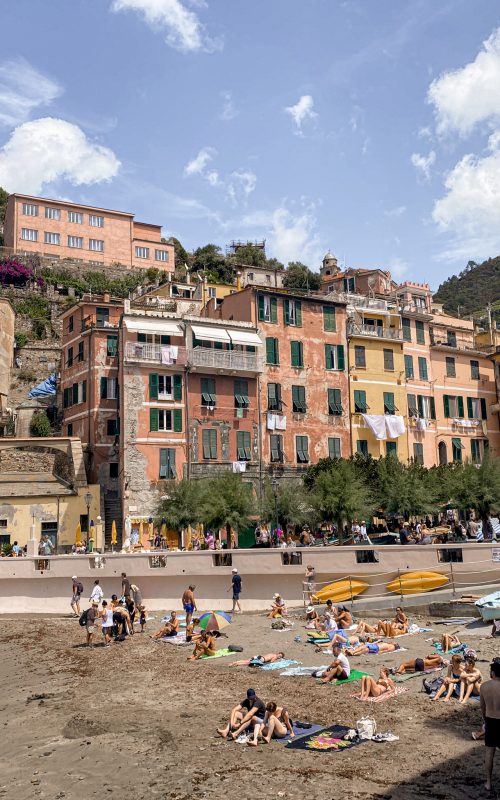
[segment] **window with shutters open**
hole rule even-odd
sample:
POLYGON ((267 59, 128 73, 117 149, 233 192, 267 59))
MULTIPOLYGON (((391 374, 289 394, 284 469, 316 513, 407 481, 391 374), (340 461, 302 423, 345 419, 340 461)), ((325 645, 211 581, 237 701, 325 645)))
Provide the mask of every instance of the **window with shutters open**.
POLYGON ((384 413, 387 414, 392 415, 396 413, 397 409, 395 405, 395 398, 394 393, 390 392, 384 392, 383 395, 384 409, 384 413))
POLYGON ((455 396, 443 395, 444 416, 447 418, 464 418, 464 406, 463 397, 459 396, 455 396))
POLYGON ((267 407, 269 411, 282 411, 281 389, 281 385, 276 383, 269 383, 267 386, 268 406, 267 407))
POLYGON ((284 321, 285 325, 300 327, 302 326, 302 313, 301 302, 302 301, 288 298, 284 298, 283 304, 284 312, 284 321))
POLYGON ((175 448, 160 448, 160 464, 159 477, 165 479, 176 479, 175 453, 175 448))
POLYGON ((173 400, 172 381, 172 375, 158 375, 158 380, 157 395, 158 399, 169 400, 173 400))
POLYGON ((213 460, 217 459, 217 431, 214 429, 206 429, 208 428, 202 430, 202 442, 203 458, 209 460, 213 460))
POLYGON ((419 415, 417 404, 417 399, 415 394, 408 394, 407 396, 408 412, 408 416, 416 419, 419 415))
POLYGON ((291 347, 291 366, 294 367, 299 368, 303 367, 303 345, 301 341, 291 341, 290 345, 291 347))
POLYGON ((270 434, 270 450, 271 462, 275 463, 279 463, 283 462, 284 458, 283 451, 283 438, 281 434, 270 434))
POLYGON ((454 462, 462 462, 462 452, 464 448, 460 437, 452 437, 452 456, 454 462))
POLYGON ((415 323, 416 335, 416 339, 417 343, 421 344, 425 344, 425 330, 423 321, 419 320, 416 320, 415 323))
POLYGON ((415 442, 413 446, 413 451, 414 462, 420 465, 424 465, 424 457, 423 444, 415 442))
POLYGON ((243 379, 236 379, 234 382, 234 402, 236 408, 248 408, 250 404, 249 402, 249 398, 248 381, 243 379))
POLYGON ((354 407, 355 413, 366 413, 368 409, 366 399, 366 391, 362 390, 354 390, 354 407))
POLYGON ((118 336, 107 336, 107 357, 116 357, 118 350, 118 336))
POLYGON ((406 379, 413 379, 414 377, 413 357, 410 355, 404 355, 405 375, 406 379))
POLYGON ((296 457, 297 463, 309 463, 308 444, 308 436, 295 436, 296 444, 296 457))
POLYGON ((298 413, 306 413, 306 400, 305 387, 301 386, 292 386, 292 408, 293 412, 298 413))
POLYGON ((345 368, 345 364, 344 345, 339 345, 325 344, 325 366, 327 370, 336 370, 343 371, 345 368))
POLYGON ((201 378, 201 406, 212 407, 212 408, 216 406, 216 388, 215 379, 209 378, 201 378))
POLYGON ((366 458, 367 458, 369 454, 368 445, 368 441, 366 440, 357 440, 356 445, 356 450, 358 454, 366 458))
POLYGON ((69 347, 67 351, 67 360, 66 365, 68 368, 73 366, 73 347, 69 347))
POLYGON ((328 388, 328 414, 331 415, 338 416, 342 415, 343 411, 341 399, 341 390, 336 388, 328 388))
POLYGON ((277 323, 277 298, 267 295, 258 295, 258 320, 270 323, 277 323))
POLYGON ((251 441, 250 432, 246 431, 237 431, 237 443, 237 461, 249 461, 251 458, 251 441))

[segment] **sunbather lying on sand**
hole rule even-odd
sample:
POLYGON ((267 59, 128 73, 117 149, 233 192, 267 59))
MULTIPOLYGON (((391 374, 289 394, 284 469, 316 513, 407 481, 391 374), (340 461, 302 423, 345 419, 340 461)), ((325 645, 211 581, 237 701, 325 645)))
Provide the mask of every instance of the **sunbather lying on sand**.
POLYGON ((203 631, 198 642, 196 644, 192 655, 187 660, 198 660, 202 655, 212 656, 216 653, 216 641, 214 636, 210 633, 206 631, 203 631))
POLYGON ((362 676, 360 700, 365 700, 371 697, 377 697, 393 689, 395 685, 389 675, 388 669, 385 666, 380 669, 379 677, 377 681, 371 676, 368 675, 362 676))
POLYGON ((354 648, 349 648, 345 650, 346 654, 350 656, 369 654, 387 653, 396 651, 402 648, 399 644, 386 642, 380 641, 382 642, 371 642, 363 643, 354 648))
POLYGON ((446 653, 450 650, 461 645, 462 644, 459 638, 455 633, 451 634, 443 633, 441 637, 440 642, 443 653, 446 653))
POLYGON ((479 696, 482 679, 481 672, 477 668, 474 659, 468 658, 465 662, 465 667, 460 677, 460 691, 459 702, 465 704, 471 696, 479 696))
POLYGON ((447 672, 442 684, 437 691, 435 695, 432 699, 435 701, 439 700, 446 692, 446 696, 442 700, 447 703, 450 699, 455 689, 460 683, 461 676, 463 672, 464 666, 462 662, 462 657, 458 654, 452 656, 451 661, 448 667, 447 672))
POLYGON ((269 743, 272 737, 279 738, 284 738, 288 733, 292 739, 295 736, 288 712, 285 708, 277 706, 276 702, 269 702, 266 706, 266 711, 263 724, 256 723, 253 730, 253 738, 247 742, 252 746, 257 746, 259 734, 260 733, 264 742, 269 743))
POLYGON ((268 663, 273 663, 285 657, 283 652, 279 652, 277 653, 270 653, 263 655, 254 655, 251 659, 235 661, 228 665, 232 667, 249 666, 262 666, 268 663))
POLYGON ((388 638, 392 638, 407 633, 408 627, 406 623, 402 623, 386 620, 379 620, 374 626, 364 621, 360 621, 355 631, 356 634, 371 633, 388 638))
POLYGON ((430 654, 422 658, 418 658, 402 663, 396 671, 396 674, 403 674, 407 672, 422 672, 426 670, 433 669, 444 666, 448 663, 440 655, 434 654, 430 654))

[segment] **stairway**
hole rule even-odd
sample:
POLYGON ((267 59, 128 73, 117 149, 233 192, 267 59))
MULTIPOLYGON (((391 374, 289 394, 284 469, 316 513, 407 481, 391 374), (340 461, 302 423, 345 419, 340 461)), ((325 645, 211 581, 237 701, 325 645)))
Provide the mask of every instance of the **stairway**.
POLYGON ((122 545, 122 501, 117 491, 109 490, 104 495, 105 529, 105 550, 111 550, 111 542, 112 522, 115 521, 117 533, 117 543, 114 550, 120 550, 122 545))

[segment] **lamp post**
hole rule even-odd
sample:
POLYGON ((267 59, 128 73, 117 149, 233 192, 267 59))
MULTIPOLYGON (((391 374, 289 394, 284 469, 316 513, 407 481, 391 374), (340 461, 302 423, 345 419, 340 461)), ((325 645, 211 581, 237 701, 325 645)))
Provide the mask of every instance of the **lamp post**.
POLYGON ((87 492, 84 497, 87 509, 87 544, 88 546, 88 541, 90 534, 90 508, 92 501, 93 498, 91 493, 87 492))
POLYGON ((274 497, 275 517, 276 525, 276 533, 279 527, 278 512, 278 494, 279 482, 274 478, 271 483, 273 493, 274 497))

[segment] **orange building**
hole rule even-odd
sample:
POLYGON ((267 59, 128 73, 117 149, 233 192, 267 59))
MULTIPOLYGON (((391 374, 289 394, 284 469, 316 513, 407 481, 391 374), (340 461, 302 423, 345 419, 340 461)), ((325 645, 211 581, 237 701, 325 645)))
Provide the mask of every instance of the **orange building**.
POLYGON ((87 261, 96 265, 109 265, 115 263, 128 267, 146 269, 151 267, 174 272, 174 244, 162 242, 161 226, 135 221, 132 213, 99 208, 63 201, 17 194, 11 194, 8 200, 4 225, 4 242, 6 247, 18 252, 36 253, 52 258, 67 259, 87 261))

